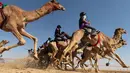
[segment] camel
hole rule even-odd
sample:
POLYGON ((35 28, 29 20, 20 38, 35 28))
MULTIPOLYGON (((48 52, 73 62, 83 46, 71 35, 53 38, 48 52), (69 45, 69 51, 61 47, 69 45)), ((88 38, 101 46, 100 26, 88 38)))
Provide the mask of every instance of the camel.
MULTIPOLYGON (((122 28, 117 28, 114 33, 115 33, 113 38, 111 38, 107 36, 101 32, 99 33, 93 38, 91 40, 87 37, 86 37, 84 29, 80 29, 73 33, 72 40, 71 41, 64 51, 64 55, 62 55, 62 58, 66 58, 63 56, 66 55, 67 52, 71 50, 71 48, 77 44, 81 39, 81 43, 83 43, 83 44, 87 42, 89 42, 93 48, 94 46, 94 48, 99 51, 96 53, 99 53, 100 51, 105 52, 101 50, 103 49, 104 50, 108 50, 106 51, 111 52, 111 54, 115 56, 114 60, 115 58, 118 62, 119 63, 123 66, 121 67, 127 68, 127 67, 116 53, 114 53, 114 51, 112 49, 112 45, 117 44, 120 40, 121 38, 122 40, 122 34, 126 34, 126 30, 125 30, 122 28)), ((96 54, 95 56, 97 56, 96 54)))
POLYGON ((122 38, 122 34, 126 34, 126 30, 125 30, 122 28, 117 28, 114 33, 114 34, 113 38, 111 38, 107 36, 101 32, 99 33, 93 38, 90 40, 87 36, 86 38, 85 30, 84 29, 80 29, 74 32, 72 38, 71 42, 70 43, 66 48, 64 51, 64 55, 65 54, 69 51, 70 51, 72 47, 79 43, 81 40, 82 44, 86 43, 87 40, 91 45, 96 47, 99 48, 104 47, 102 48, 106 47, 104 48, 111 50, 111 45, 117 44, 120 40, 122 38))
POLYGON ((7 6, 3 9, 4 15, 5 15, 7 20, 6 21, 3 26, 1 23, 2 23, 3 20, 1 16, 3 15, 0 16, 0 23, 1 25, 0 26, 2 26, 1 29, 7 32, 11 32, 19 41, 18 43, 13 45, 4 47, 0 49, 0 53, 3 53, 6 49, 6 51, 16 47, 24 45, 26 42, 23 37, 24 36, 34 41, 34 58, 37 59, 38 59, 37 53, 36 48, 37 50, 37 45, 38 39, 27 32, 25 31, 25 27, 27 24, 27 23, 37 20, 42 17, 54 11, 61 10, 63 10, 64 12, 65 9, 62 5, 57 2, 55 1, 57 0, 51 0, 40 8, 36 10, 30 11, 26 11, 18 7, 13 5, 9 5, 7 6))
MULTIPOLYGON (((76 67, 78 67, 80 62, 80 66, 83 67, 83 64, 88 60, 90 60, 90 63, 93 63, 91 62, 91 59, 95 60, 95 64, 94 65, 92 64, 92 67, 95 67, 95 70, 97 72, 100 70, 98 69, 98 64, 97 64, 97 61, 99 59, 105 58, 109 60, 108 63, 106 63, 107 66, 109 65, 110 60, 112 59, 110 58, 112 55, 111 53, 107 53, 108 52, 108 50, 105 51, 106 53, 103 54, 100 53, 97 54, 97 50, 95 48, 91 49, 92 50, 84 49, 83 53, 82 60, 79 61, 76 67), (97 57, 95 57, 96 55, 97 54, 97 57), (106 53, 107 53, 107 54, 106 53)), ((122 40, 119 41, 119 43, 115 45, 113 45, 114 47, 112 48, 112 50, 116 51, 118 48, 121 48, 122 46, 127 45, 126 41, 122 39, 122 40)), ((113 57, 112 57, 113 58, 113 57)), ((115 60, 116 60, 116 59, 115 60)))
POLYGON ((52 55, 52 59, 54 59, 54 63, 56 66, 59 65, 57 61, 59 61, 61 58, 61 54, 62 56, 63 51, 67 46, 70 42, 70 39, 69 39, 65 41, 56 41, 58 42, 54 41, 50 42, 49 45, 52 49, 53 51, 52 55))
MULTIPOLYGON (((65 58, 63 63, 63 61, 61 62, 58 61, 61 59, 61 54, 62 56, 63 51, 67 46, 70 42, 70 39, 65 40, 67 41, 56 41, 58 42, 54 41, 52 41, 47 45, 49 46, 43 46, 45 45, 41 46, 44 48, 41 48, 41 49, 38 55, 39 55, 39 59, 42 60, 42 56, 47 54, 45 53, 47 53, 50 55, 51 59, 53 62, 51 62, 55 68, 55 66, 60 69, 61 69, 61 65, 60 67, 61 64, 65 65, 69 65, 72 66, 72 67, 74 71, 74 64, 73 63, 75 62, 72 62, 74 57, 78 58, 75 54, 73 57, 71 53, 72 51, 69 53, 67 54, 71 54, 70 57, 69 56, 66 60, 65 58), (50 51, 49 53, 47 52, 50 51), (70 59, 71 56, 71 61, 70 59)), ((73 47, 74 50, 78 48, 80 46, 76 45, 77 46, 73 47)), ((76 54, 76 52, 73 53, 76 54)), ((66 67, 65 69, 67 69, 66 67)))
MULTIPOLYGON (((61 60, 62 58, 63 51, 67 46, 70 42, 71 39, 68 39, 67 42, 63 41, 54 42, 56 41, 54 41, 50 42, 49 47, 50 47, 54 50, 53 51, 52 57, 53 56, 52 58, 55 58, 56 57, 56 59, 54 63, 56 63, 56 65, 60 65, 62 62, 62 64, 69 65, 74 69, 72 70, 75 70, 74 65, 74 60, 75 56, 79 61, 81 59, 76 55, 79 54, 83 53, 82 50, 82 49, 86 47, 81 44, 80 43, 74 46, 71 52, 70 50, 69 53, 66 54, 66 57, 68 58, 65 58, 67 59, 61 60), (64 60, 65 60, 65 62, 63 63, 64 60), (56 53, 56 56, 55 55, 56 53)), ((65 70, 67 70, 66 66, 65 65, 65 70)), ((88 66, 86 64, 83 65, 88 66)))

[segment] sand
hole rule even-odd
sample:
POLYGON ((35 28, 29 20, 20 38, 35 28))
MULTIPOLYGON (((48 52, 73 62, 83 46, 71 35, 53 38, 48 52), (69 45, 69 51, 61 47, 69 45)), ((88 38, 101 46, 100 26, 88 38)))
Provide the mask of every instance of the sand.
MULTIPOLYGON (((96 73, 94 71, 88 72, 87 72, 83 70, 69 71, 57 70, 53 68, 49 67, 51 68, 45 69, 39 69, 36 64, 38 62, 36 61, 35 61, 31 58, 25 58, 23 59, 17 59, 11 62, 1 63, 0 64, 0 73, 96 73)), ((106 70, 102 71, 104 70, 100 71, 100 73, 130 73, 130 71, 113 71, 115 70, 112 71, 108 70, 110 71, 106 70)))

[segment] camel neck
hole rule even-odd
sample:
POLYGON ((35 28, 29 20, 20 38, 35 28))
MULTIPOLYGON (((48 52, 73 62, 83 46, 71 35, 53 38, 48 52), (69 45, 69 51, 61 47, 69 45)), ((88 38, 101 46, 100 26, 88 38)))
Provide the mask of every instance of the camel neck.
POLYGON ((118 44, 114 46, 114 50, 118 50, 117 49, 122 47, 123 46, 122 42, 119 42, 118 44))
POLYGON ((119 41, 122 37, 122 35, 120 34, 114 34, 113 39, 117 41, 119 41))
POLYGON ((54 6, 49 2, 45 4, 45 5, 40 8, 36 10, 30 11, 26 11, 24 14, 25 19, 26 17, 26 22, 31 22, 40 18, 43 17, 43 16, 48 14, 51 13, 51 12, 56 10, 54 6))

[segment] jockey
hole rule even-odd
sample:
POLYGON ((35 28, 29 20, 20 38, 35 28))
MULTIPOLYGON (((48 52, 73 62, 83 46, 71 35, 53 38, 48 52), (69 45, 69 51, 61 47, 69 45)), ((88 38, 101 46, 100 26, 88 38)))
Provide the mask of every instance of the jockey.
POLYGON ((0 9, 3 9, 3 4, 4 3, 0 2, 0 9))
POLYGON ((71 38, 68 36, 69 35, 64 32, 61 32, 60 28, 61 30, 61 26, 59 25, 57 25, 57 28, 55 30, 55 36, 54 34, 55 38, 55 41, 66 41, 64 40, 71 38))
POLYGON ((2 9, 8 5, 6 4, 2 4, 4 3, 0 2, 0 9, 2 9))
POLYGON ((50 37, 45 41, 47 42, 44 42, 42 46, 39 46, 39 48, 43 48, 47 47, 50 42, 51 42, 51 38, 50 37))
POLYGON ((29 49, 31 50, 28 50, 29 57, 32 57, 33 55, 33 49, 29 49))
POLYGON ((47 45, 51 42, 51 38, 49 37, 44 44, 45 46, 49 46, 47 45))
POLYGON ((91 35, 94 35, 95 37, 96 33, 96 29, 90 26, 90 22, 86 20, 88 19, 86 19, 87 17, 85 12, 81 12, 80 15, 79 24, 79 28, 82 29, 86 28, 91 29, 91 32, 89 32, 88 36, 91 40, 91 35))

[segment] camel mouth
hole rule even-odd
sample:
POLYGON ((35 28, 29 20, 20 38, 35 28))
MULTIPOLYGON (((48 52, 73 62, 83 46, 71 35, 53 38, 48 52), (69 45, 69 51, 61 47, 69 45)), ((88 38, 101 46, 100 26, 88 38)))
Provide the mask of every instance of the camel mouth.
POLYGON ((10 42, 8 41, 7 41, 6 44, 10 42))
POLYGON ((127 43, 123 43, 123 45, 127 45, 127 43))
POLYGON ((60 10, 64 11, 67 10, 63 7, 61 7, 60 10))
POLYGON ((127 34, 126 30, 124 33, 127 34))
POLYGON ((124 41, 123 45, 127 45, 127 43, 128 42, 124 41))

